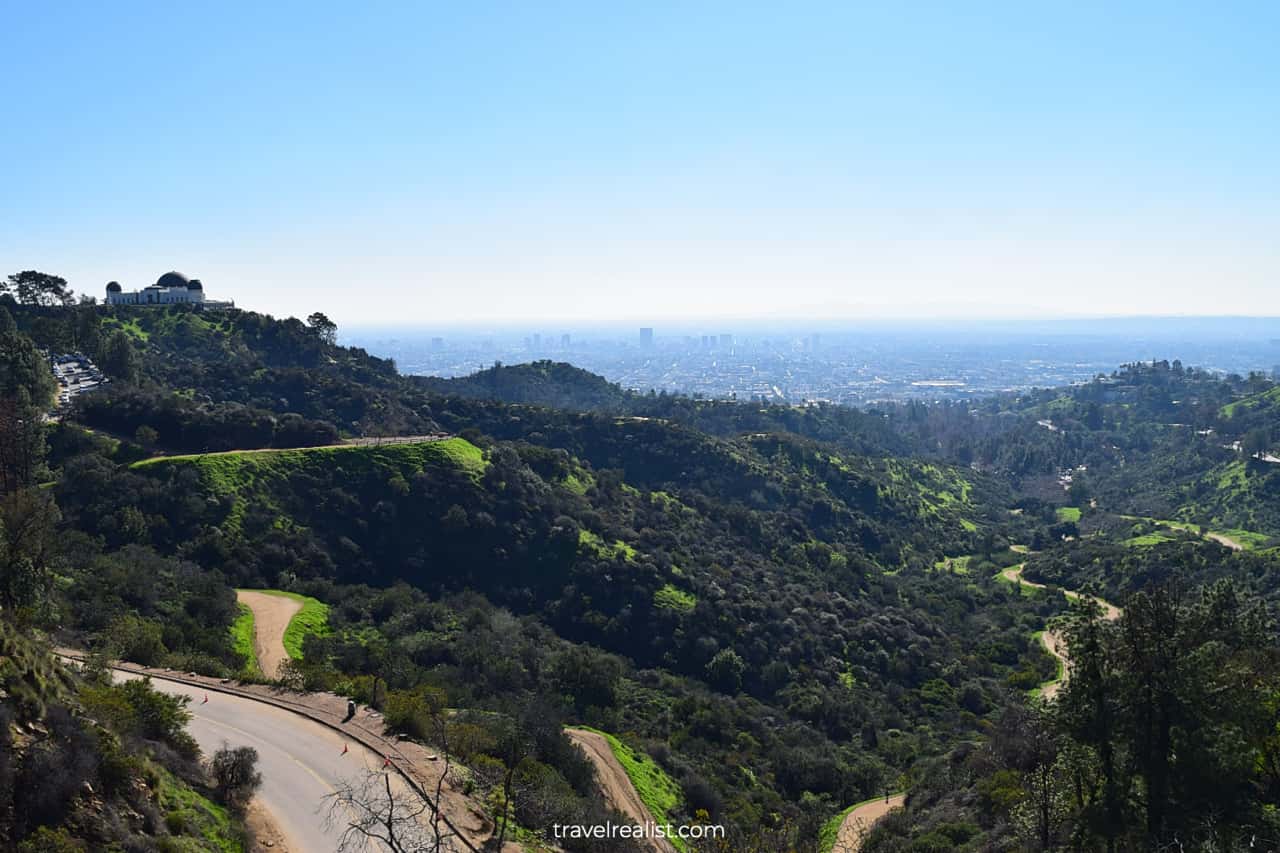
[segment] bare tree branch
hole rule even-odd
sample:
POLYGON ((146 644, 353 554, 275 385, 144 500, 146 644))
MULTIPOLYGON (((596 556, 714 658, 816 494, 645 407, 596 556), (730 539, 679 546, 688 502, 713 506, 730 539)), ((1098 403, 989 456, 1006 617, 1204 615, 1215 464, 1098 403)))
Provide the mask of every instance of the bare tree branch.
POLYGON ((393 790, 390 772, 367 771, 362 780, 342 780, 334 792, 327 796, 325 828, 344 827, 337 853, 359 853, 370 848, 372 842, 378 842, 393 853, 452 853, 458 850, 451 830, 441 834, 439 811, 432 803, 413 793, 403 793, 393 790))

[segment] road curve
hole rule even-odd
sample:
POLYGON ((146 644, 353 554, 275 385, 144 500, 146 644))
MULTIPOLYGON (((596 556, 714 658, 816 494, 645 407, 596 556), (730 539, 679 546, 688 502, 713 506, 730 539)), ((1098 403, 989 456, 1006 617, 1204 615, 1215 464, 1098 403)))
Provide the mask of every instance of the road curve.
POLYGON ((891 811, 902 806, 905 801, 905 793, 898 793, 883 799, 879 798, 868 801, 852 809, 841 824, 832 853, 858 853, 866 836, 874 825, 891 811))
MULTIPOLYGON (((253 646, 260 668, 268 678, 275 678, 281 663, 288 659, 288 653, 284 651, 284 632, 293 616, 302 606, 294 599, 250 589, 236 589, 236 599, 253 611, 253 646)), ((641 826, 653 824, 653 818, 627 774, 603 735, 583 729, 567 729, 563 732, 585 753, 595 770, 605 801, 641 826)), ((675 847, 666 839, 648 839, 649 847, 657 853, 675 853, 675 847)))
MULTIPOLYGON (((254 747, 258 752, 263 784, 256 798, 271 817, 292 852, 321 853, 338 850, 344 824, 326 826, 327 796, 343 780, 359 781, 367 770, 380 770, 384 760, 374 752, 332 730, 289 711, 249 699, 152 677, 152 686, 163 693, 190 697, 191 721, 187 728, 207 756, 226 745, 254 747)), ((113 673, 118 680, 140 678, 137 674, 117 670, 113 673)), ((409 791, 397 774, 392 785, 408 797, 409 791)))
MULTIPOLYGON (((1056 629, 1048 629, 1040 634, 1041 642, 1047 652, 1061 662, 1063 673, 1062 677, 1046 683, 1039 688, 1039 693, 1042 698, 1049 699, 1055 698, 1068 677, 1070 667, 1066 639, 1062 632, 1056 629)), ((1103 612, 1103 618, 1109 621, 1117 619, 1122 615, 1122 610, 1113 604, 1095 596, 1083 596, 1077 592, 1069 590, 1063 590, 1064 595, 1071 601, 1086 597, 1101 607, 1103 612)), ((1022 563, 1004 570, 1001 574, 1006 580, 1039 589, 1049 589, 1047 585, 1025 579, 1022 574, 1026 564, 1022 563)))

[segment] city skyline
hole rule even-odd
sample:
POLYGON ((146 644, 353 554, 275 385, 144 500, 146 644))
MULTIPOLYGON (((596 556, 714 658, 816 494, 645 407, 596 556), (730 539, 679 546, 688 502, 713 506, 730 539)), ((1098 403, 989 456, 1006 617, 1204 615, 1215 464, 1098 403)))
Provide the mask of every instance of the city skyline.
POLYGON ((862 405, 890 400, 966 400, 1003 392, 1081 383, 1134 362, 1173 361, 1226 374, 1280 374, 1280 319, 1127 320, 992 324, 977 327, 865 326, 861 329, 756 327, 667 329, 651 327, 580 330, 571 333, 549 329, 457 330, 449 334, 410 329, 347 329, 338 339, 395 361, 401 372, 442 377, 467 376, 497 364, 518 364, 539 361, 565 362, 599 375, 628 389, 801 404, 823 402, 862 405))

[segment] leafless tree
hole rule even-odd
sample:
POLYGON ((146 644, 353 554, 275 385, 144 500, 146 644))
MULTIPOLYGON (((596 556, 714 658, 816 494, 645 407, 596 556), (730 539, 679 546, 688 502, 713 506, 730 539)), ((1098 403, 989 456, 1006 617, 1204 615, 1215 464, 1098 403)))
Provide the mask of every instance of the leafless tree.
POLYGON ((434 791, 432 810, 432 832, 438 841, 442 836, 440 830, 443 815, 442 806, 443 790, 451 770, 451 757, 449 751, 448 728, 445 716, 438 708, 436 713, 432 715, 432 721, 436 742, 440 750, 440 755, 443 762, 434 791))
POLYGON ((430 801, 412 792, 405 793, 394 790, 390 772, 368 771, 362 780, 342 780, 334 792, 326 797, 328 804, 325 820, 326 828, 343 827, 338 853, 356 853, 369 849, 387 849, 395 853, 451 853, 458 850, 452 831, 440 832, 439 809, 433 809, 430 801))
POLYGON ((451 776, 453 768, 448 739, 448 728, 445 715, 437 709, 430 716, 433 743, 439 748, 442 764, 433 791, 407 790, 400 794, 394 793, 389 771, 369 771, 361 784, 346 782, 331 796, 327 820, 331 826, 346 822, 340 853, 354 853, 365 848, 372 841, 380 841, 396 853, 447 853, 463 848, 473 852, 476 848, 459 835, 443 813, 444 788, 451 776))

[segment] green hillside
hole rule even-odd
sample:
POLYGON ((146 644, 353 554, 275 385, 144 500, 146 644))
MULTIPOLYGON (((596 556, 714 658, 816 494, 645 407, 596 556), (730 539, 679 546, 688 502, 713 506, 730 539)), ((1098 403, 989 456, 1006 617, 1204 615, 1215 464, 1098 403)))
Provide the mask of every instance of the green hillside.
POLYGON ((1268 413, 1273 415, 1280 406, 1280 387, 1274 387, 1258 393, 1249 395, 1222 406, 1219 411, 1224 418, 1236 419, 1254 415, 1268 413))
POLYGON ((623 410, 631 405, 633 396, 599 376, 566 363, 543 360, 522 365, 496 365, 467 376, 453 378, 415 377, 414 381, 421 387, 437 394, 498 401, 519 404, 532 404, 567 410, 623 410))
MULTIPOLYGON (((561 410, 452 398, 432 405, 433 420, 472 439, 399 445, 258 450, 156 457, 124 466, 91 454, 69 465, 53 490, 70 519, 114 548, 138 542, 224 574, 229 585, 284 588, 328 604, 330 630, 298 664, 307 684, 383 703, 382 694, 429 686, 446 691, 453 706, 506 711, 514 695, 534 704, 546 691, 568 703, 563 721, 631 732, 657 743, 673 706, 685 709, 664 770, 684 791, 681 808, 725 814, 749 828, 761 807, 791 815, 807 791, 832 812, 904 769, 908 754, 979 733, 1011 677, 1049 665, 1032 642, 1034 606, 976 578, 926 573, 947 554, 973 553, 1003 525, 1008 489, 988 476, 947 462, 860 453, 868 441, 860 431, 833 445, 790 432, 717 435, 665 418, 561 410), (943 599, 984 602, 1010 619, 1007 627, 985 608, 941 610, 931 603, 943 599), (786 718, 794 734, 765 733, 752 722, 770 714, 786 718), (941 677, 962 660, 967 706, 941 677), (528 626, 496 636, 501 607, 528 626), (703 717, 735 736, 709 738, 703 717), (988 647, 1001 648, 999 661, 975 665, 988 647), (744 772, 760 782, 744 789, 744 772)), ((222 666, 235 671, 247 656, 232 648, 234 610, 224 616, 222 666)), ((546 753, 564 779, 577 771, 564 755, 546 753)), ((733 420, 721 410, 694 410, 723 428, 733 420)), ((814 432, 832 428, 834 417, 795 423, 814 432)), ((750 415, 784 421, 785 412, 750 415)))
POLYGON ((27 633, 16 630, 6 619, 0 619, 0 837, 22 853, 100 849, 210 850, 233 853, 249 849, 241 816, 216 801, 202 778, 193 744, 183 729, 187 716, 181 702, 156 693, 141 681, 115 687, 105 680, 78 678, 27 633))
POLYGON ((1272 536, 1280 536, 1280 465, 1250 460, 1237 459, 1216 466, 1200 477, 1186 483, 1178 484, 1168 492, 1170 501, 1178 507, 1177 518, 1219 530, 1230 528, 1249 530, 1272 536))
POLYGON ((481 450, 460 437, 436 441, 368 446, 356 446, 244 451, 153 458, 133 463, 132 470, 173 482, 185 479, 187 469, 193 470, 206 495, 226 506, 226 513, 218 523, 226 531, 240 531, 246 511, 275 512, 274 526, 280 529, 311 522, 311 508, 297 502, 289 483, 300 480, 389 483, 403 482, 433 470, 451 470, 477 479, 487 466, 481 450))
POLYGON ((434 467, 452 466, 476 476, 483 473, 485 466, 482 451, 464 439, 455 437, 439 440, 393 444, 302 448, 287 450, 228 451, 211 453, 155 457, 133 463, 131 467, 136 470, 174 466, 192 466, 198 471, 202 481, 217 494, 231 494, 268 480, 286 480, 295 475, 338 468, 352 476, 364 476, 370 473, 412 476, 434 467))
MULTIPOLYGON (((907 785, 907 810, 879 824, 864 852, 1066 846, 1092 850, 1112 836, 1138 851, 1213 832, 1225 850, 1242 837, 1271 838, 1272 698, 1280 688, 1274 633, 1253 602, 1280 603, 1272 466, 1234 447, 1270 447, 1270 379, 1225 377, 1165 362, 1127 366, 1087 383, 949 404, 882 404, 869 411, 629 393, 572 366, 540 361, 440 383, 398 376, 392 364, 334 344, 332 326, 233 311, 19 308, 1 337, 17 408, 0 468, 0 613, 113 657, 226 677, 252 667, 252 625, 236 607, 234 587, 279 590, 312 603, 289 641, 288 687, 335 692, 379 710, 396 730, 460 758, 491 821, 511 815, 523 840, 567 822, 598 826, 611 819, 588 764, 562 733, 566 724, 624 733, 637 783, 674 822, 716 822, 729 828, 728 849, 811 851, 846 805, 907 785), (62 348, 74 336, 115 379, 46 425, 33 402, 52 387, 38 347, 62 348), (1034 689, 1060 672, 1038 639, 1051 623, 1064 628, 1070 653, 1111 656, 1066 681, 1056 705, 1041 707, 1034 689), (1178 734, 1145 740, 1142 691, 1159 689, 1178 734), (339 443, 344 437, 446 433, 455 438, 392 444, 339 443), (1124 608, 1114 622, 1084 610, 1090 589, 1124 608), (1055 825, 1032 838, 1035 797, 1051 799, 1055 825), (1098 782, 1104 752, 1121 756, 1113 789, 1098 782), (1010 585, 1002 572, 1025 560, 1028 584, 1010 585), (1103 827, 1091 805, 1110 797, 1113 823, 1103 827), (1250 550, 1232 552, 1208 534, 1233 536, 1250 550)), ((164 796, 165 809, 186 811, 183 798, 164 796)))

